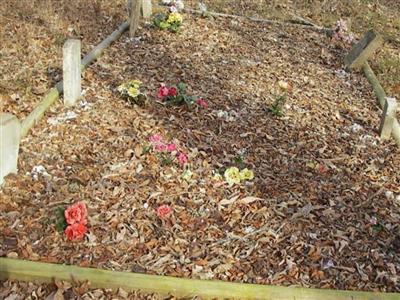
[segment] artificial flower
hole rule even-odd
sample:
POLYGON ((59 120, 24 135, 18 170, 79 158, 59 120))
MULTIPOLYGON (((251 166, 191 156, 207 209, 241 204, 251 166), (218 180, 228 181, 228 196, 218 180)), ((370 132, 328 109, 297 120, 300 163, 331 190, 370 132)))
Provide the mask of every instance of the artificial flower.
POLYGON ((181 152, 180 151, 177 155, 178 160, 181 165, 185 165, 188 161, 188 159, 187 155, 181 152))
POLYGON ((149 141, 152 143, 161 143, 163 139, 163 137, 162 136, 158 134, 153 134, 155 135, 150 136, 149 141))
POLYGON ((167 145, 166 145, 162 143, 159 143, 155 145, 154 149, 159 152, 163 152, 167 151, 167 145))
POLYGON ((159 98, 163 98, 167 96, 168 96, 169 90, 166 86, 161 86, 158 91, 158 94, 157 94, 159 98))
POLYGON ((254 175, 253 171, 246 168, 240 171, 240 179, 243 180, 252 180, 254 177, 254 175))
POLYGON ((138 96, 139 94, 139 90, 133 86, 129 88, 127 92, 130 97, 134 98, 138 96))
POLYGON ((169 144, 167 144, 166 149, 168 152, 172 152, 177 150, 177 148, 175 144, 171 143, 169 144))
POLYGON ((166 205, 161 205, 163 206, 159 206, 156 211, 158 217, 162 219, 166 218, 167 217, 171 214, 172 210, 170 206, 166 205))
POLYGON ((168 96, 176 96, 177 94, 177 89, 175 87, 171 87, 170 89, 169 87, 168 96))
POLYGON ((86 206, 84 202, 77 202, 66 209, 64 213, 67 224, 72 225, 78 223, 79 223, 86 225, 87 223, 87 219, 86 221, 87 215, 87 210, 86 206))
POLYGON ((68 239, 72 241, 81 240, 84 236, 87 231, 87 227, 82 223, 75 223, 71 225, 69 225, 67 226, 64 232, 68 239))
POLYGON ((208 108, 208 104, 204 99, 200 98, 196 101, 197 104, 204 108, 208 108))
POLYGON ((167 21, 167 23, 171 24, 176 23, 182 23, 183 19, 181 15, 180 14, 176 12, 173 12, 169 14, 167 21))
POLYGON ((130 84, 136 88, 139 88, 142 83, 140 80, 135 80, 137 79, 130 81, 130 84))
POLYGON ((226 169, 224 173, 224 175, 225 179, 230 186, 234 185, 235 184, 239 184, 241 179, 240 172, 238 168, 236 167, 231 167, 227 169, 226 169))

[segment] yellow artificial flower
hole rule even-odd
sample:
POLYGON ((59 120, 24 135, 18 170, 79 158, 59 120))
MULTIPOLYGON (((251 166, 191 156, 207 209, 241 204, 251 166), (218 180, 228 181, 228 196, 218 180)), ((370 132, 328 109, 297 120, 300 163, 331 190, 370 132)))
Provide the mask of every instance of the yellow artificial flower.
POLYGON ((176 23, 182 23, 183 19, 181 15, 178 13, 172 13, 168 15, 167 23, 171 24, 176 23))
POLYGON ((126 84, 122 84, 118 86, 117 89, 118 91, 122 93, 126 91, 127 87, 126 84))
POLYGON ((251 180, 254 178, 254 174, 253 171, 246 168, 241 171, 240 172, 240 179, 243 180, 251 180))
POLYGON ((141 84, 143 83, 139 80, 132 80, 131 79, 130 84, 137 89, 139 89, 141 84))
POLYGON ((238 168, 236 167, 231 167, 225 170, 224 176, 227 183, 231 186, 235 184, 239 184, 241 179, 240 173, 238 168))
POLYGON ((134 87, 130 87, 128 90, 128 95, 133 98, 137 97, 139 95, 139 91, 138 89, 134 87))

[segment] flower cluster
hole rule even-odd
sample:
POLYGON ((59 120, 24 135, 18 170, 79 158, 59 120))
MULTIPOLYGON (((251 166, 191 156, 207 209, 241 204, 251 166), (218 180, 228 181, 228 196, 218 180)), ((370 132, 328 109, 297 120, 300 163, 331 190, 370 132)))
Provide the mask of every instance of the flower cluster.
POLYGON ((166 14, 164 13, 160 13, 156 15, 153 22, 155 26, 163 30, 167 29, 174 33, 178 32, 178 31, 181 26, 183 22, 183 18, 181 14, 180 15, 177 11, 173 11, 166 14))
POLYGON ((167 104, 178 105, 186 104, 189 106, 195 103, 195 102, 199 105, 204 108, 208 108, 208 103, 203 99, 198 97, 197 101, 195 96, 191 96, 186 94, 186 84, 180 83, 176 86, 168 87, 162 84, 157 93, 158 98, 167 104))
POLYGON ((120 85, 117 89, 123 97, 126 97, 130 102, 134 104, 143 105, 145 102, 147 97, 145 93, 141 91, 141 88, 142 82, 138 80, 131 80, 127 82, 120 85))
POLYGON ((240 171, 237 167, 231 167, 227 169, 226 169, 224 173, 224 175, 225 181, 230 185, 228 186, 233 186, 234 184, 238 184, 242 181, 252 180, 254 178, 254 174, 252 170, 245 168, 240 171))
POLYGON ((86 206, 84 202, 78 202, 68 207, 64 212, 64 216, 66 225, 64 232, 68 239, 72 241, 81 240, 84 236, 87 231, 87 210, 86 206))
POLYGON ((340 41, 350 44, 354 41, 354 37, 353 36, 349 31, 346 21, 342 20, 338 20, 340 21, 337 21, 333 30, 333 32, 332 39, 336 41, 340 41))
POLYGON ((150 142, 152 146, 154 151, 158 152, 159 156, 163 163, 168 164, 172 163, 174 159, 176 159, 182 167, 188 163, 188 155, 183 152, 178 150, 176 144, 172 143, 165 142, 164 138, 160 135, 159 134, 155 134, 155 135, 150 136, 149 141, 150 142))

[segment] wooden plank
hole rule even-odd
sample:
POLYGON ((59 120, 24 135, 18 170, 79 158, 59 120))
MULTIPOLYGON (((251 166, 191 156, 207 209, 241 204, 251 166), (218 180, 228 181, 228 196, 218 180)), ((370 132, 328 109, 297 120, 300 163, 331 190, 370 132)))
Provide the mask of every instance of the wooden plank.
POLYGON ((381 139, 382 139, 386 140, 390 138, 393 127, 394 120, 396 117, 397 107, 397 103, 395 98, 391 98, 387 97, 386 100, 383 111, 381 119, 380 127, 379 131, 381 139))
POLYGON ((53 282, 54 279, 66 281, 88 281, 91 287, 116 289, 120 287, 127 291, 141 291, 149 293, 158 293, 164 295, 173 295, 179 297, 191 297, 198 296, 206 299, 215 298, 222 299, 226 298, 233 299, 297 300, 400 300, 400 294, 392 293, 382 293, 349 291, 273 286, 236 283, 220 281, 187 279, 163 276, 129 273, 97 269, 19 260, 4 258, 0 258, 0 279, 12 279, 24 281, 34 281, 44 283, 53 282))
MULTIPOLYGON (((375 94, 380 105, 383 110, 384 108, 387 96, 383 88, 379 82, 376 76, 367 61, 363 66, 363 70, 365 75, 372 86, 375 94)), ((392 131, 391 133, 393 138, 394 138, 398 146, 400 146, 400 125, 397 119, 395 118, 393 122, 392 131)))
POLYGON ((357 44, 355 44, 347 56, 346 55, 345 62, 346 68, 351 69, 358 70, 356 69, 361 69, 366 62, 369 57, 381 46, 383 42, 383 38, 372 30, 369 30, 364 36, 357 44))

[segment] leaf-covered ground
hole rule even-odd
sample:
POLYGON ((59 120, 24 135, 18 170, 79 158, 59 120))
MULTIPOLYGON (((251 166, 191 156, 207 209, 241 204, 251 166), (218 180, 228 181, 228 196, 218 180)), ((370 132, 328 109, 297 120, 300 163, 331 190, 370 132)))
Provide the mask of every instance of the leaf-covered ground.
MULTIPOLYGON (((138 31, 138 38, 130 39, 125 35, 108 49, 102 57, 84 73, 82 102, 73 109, 56 104, 21 143, 18 175, 9 177, 0 193, 0 255, 25 259, 191 278, 216 279, 253 283, 361 290, 400 291, 400 176, 398 169, 400 158, 394 142, 380 142, 377 132, 380 112, 368 83, 361 74, 346 73, 342 68, 343 57, 348 50, 311 30, 292 27, 263 25, 230 19, 206 19, 185 15, 184 28, 176 35, 145 26, 138 31), (83 242, 71 243, 54 228, 55 209, 83 200, 89 207, 89 233, 83 242), (156 92, 161 83, 175 84, 181 81, 187 83, 190 93, 207 99, 209 108, 168 107, 156 101, 156 92), (193 174, 191 179, 182 178, 185 169, 177 164, 167 165, 153 151, 147 151, 148 139, 152 134, 160 134, 190 155, 187 167, 193 174), (131 106, 118 96, 117 86, 128 79, 140 79, 150 96, 146 107, 131 106), (253 181, 231 187, 212 178, 215 172, 234 165, 251 169, 256 173, 253 181), (279 93, 278 81, 288 82, 289 86, 283 117, 274 116, 269 110, 279 93), (174 211, 169 219, 160 220, 155 213, 157 206, 169 204, 174 211), (32 172, 35 166, 44 166, 45 176, 32 172)), ((21 117, 27 114, 10 100, 6 109, 21 117)))

